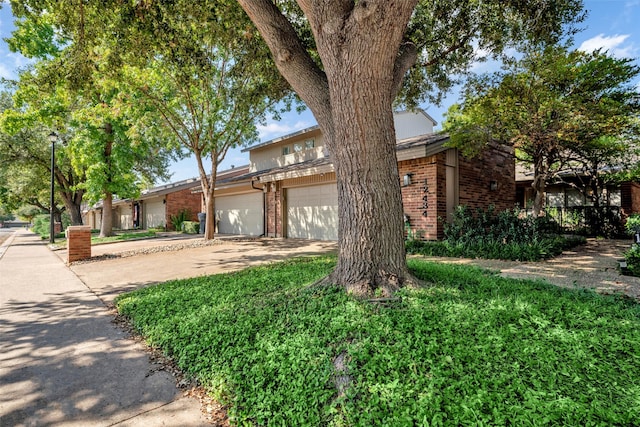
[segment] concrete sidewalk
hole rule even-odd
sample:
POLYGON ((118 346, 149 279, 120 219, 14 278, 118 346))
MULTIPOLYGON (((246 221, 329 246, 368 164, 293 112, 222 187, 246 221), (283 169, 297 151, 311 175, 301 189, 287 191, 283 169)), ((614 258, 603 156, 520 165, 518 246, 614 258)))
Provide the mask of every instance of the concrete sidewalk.
POLYGON ((112 318, 102 301, 79 280, 54 253, 48 250, 39 237, 25 230, 19 230, 0 260, 0 426, 206 426, 198 400, 182 397, 173 377, 152 364, 142 346, 127 338, 125 333, 111 323, 112 318))

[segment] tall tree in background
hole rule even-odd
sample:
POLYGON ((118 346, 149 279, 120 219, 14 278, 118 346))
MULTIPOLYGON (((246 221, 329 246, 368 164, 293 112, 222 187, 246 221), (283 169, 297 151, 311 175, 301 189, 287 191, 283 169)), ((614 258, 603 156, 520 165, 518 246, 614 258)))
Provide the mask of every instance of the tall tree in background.
POLYGON ((165 177, 168 164, 168 152, 162 149, 157 139, 144 137, 135 140, 127 133, 132 124, 119 107, 119 91, 114 77, 111 50, 114 40, 103 40, 99 35, 109 31, 103 17, 104 11, 85 2, 54 3, 39 1, 14 1, 12 5, 15 16, 20 18, 10 43, 11 47, 40 60, 27 79, 49 94, 43 101, 35 104, 34 109, 50 121, 59 123, 58 128, 68 142, 73 164, 77 171, 86 172, 86 182, 82 185, 90 202, 102 200, 101 236, 112 235, 112 203, 115 195, 124 198, 137 197, 141 181, 153 182, 156 177, 165 177), (58 110, 50 111, 51 99, 61 100, 58 110))
POLYGON ((630 84, 640 71, 629 59, 617 59, 598 51, 590 53, 568 50, 563 47, 549 46, 542 51, 532 50, 521 60, 510 64, 505 71, 473 79, 467 84, 464 103, 450 108, 443 128, 450 133, 452 144, 472 155, 491 142, 509 144, 515 147, 518 160, 533 166, 534 214, 539 215, 543 207, 546 186, 552 179, 563 180, 569 175, 586 185, 577 185, 575 180, 566 182, 585 192, 597 208, 600 203, 605 181, 603 170, 611 171, 627 164, 637 150, 637 120, 640 104, 637 89, 630 84))
MULTIPOLYGON (((108 101, 113 111, 126 112, 134 122, 128 136, 153 135, 162 136, 179 150, 186 149, 195 155, 206 205, 207 219, 205 239, 213 238, 215 213, 214 195, 217 167, 231 147, 247 144, 257 139, 256 124, 278 100, 286 99, 291 90, 273 67, 266 48, 252 33, 249 20, 235 2, 217 1, 134 2, 100 1, 55 3, 39 0, 14 1, 20 16, 28 17, 31 24, 23 26, 22 39, 31 40, 34 33, 50 39, 56 36, 41 28, 45 22, 53 23, 71 44, 67 49, 69 60, 84 76, 94 76, 96 68, 114 84, 112 89, 118 92, 108 101), (154 111, 161 116, 161 122, 152 118, 154 111), (99 55, 98 67, 90 63, 99 55), (160 123, 165 132, 152 128, 160 123)), ((74 77, 70 83, 84 85, 74 77)), ((103 204, 110 202, 107 191, 103 204)), ((28 48, 35 43, 23 42, 28 48)))
POLYGON ((379 289, 389 294, 411 279, 405 259, 401 194, 396 157, 392 107, 396 101, 412 106, 426 98, 434 100, 454 83, 453 76, 465 71, 475 59, 474 51, 481 49, 497 54, 505 47, 526 40, 558 39, 563 33, 563 25, 581 20, 583 7, 579 0, 545 1, 434 1, 340 0, 320 1, 306 0, 274 2, 270 0, 238 0, 271 50, 276 66, 313 113, 322 131, 337 175, 339 215, 339 253, 337 267, 327 280, 359 295, 368 295, 379 289))
MULTIPOLYGON (((52 129, 43 125, 40 117, 14 105, 10 94, 6 92, 1 94, 0 119, 2 130, 0 134, 0 164, 9 172, 5 183, 11 191, 14 208, 21 204, 31 205, 48 211, 50 207, 51 145, 47 137, 52 129)), ((54 170, 55 189, 58 197, 62 202, 71 219, 72 225, 82 225, 81 209, 84 191, 81 187, 84 180, 83 172, 77 173, 72 166, 67 150, 58 150, 54 170)), ((54 213, 62 211, 54 205, 54 213)))
POLYGON ((130 66, 125 66, 122 75, 122 90, 130 93, 126 98, 133 115, 140 113, 148 116, 156 112, 163 120, 153 122, 163 125, 167 139, 175 141, 180 149, 185 149, 196 158, 206 212, 205 239, 214 239, 215 201, 214 194, 218 167, 230 148, 247 145, 258 140, 256 126, 258 121, 263 120, 267 111, 274 112, 274 105, 291 91, 273 67, 265 69, 264 64, 269 59, 257 60, 268 53, 257 42, 227 35, 215 37, 221 31, 214 17, 222 11, 208 7, 207 2, 174 2, 169 4, 144 4, 144 14, 134 9, 118 16, 125 21, 116 25, 127 39, 136 40, 133 52, 122 52, 130 66))

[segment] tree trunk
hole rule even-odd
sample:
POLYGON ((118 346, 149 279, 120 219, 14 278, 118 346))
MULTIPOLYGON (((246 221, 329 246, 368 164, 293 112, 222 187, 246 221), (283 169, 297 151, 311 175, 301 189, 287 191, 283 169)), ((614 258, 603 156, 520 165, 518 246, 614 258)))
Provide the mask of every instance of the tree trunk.
POLYGON ((402 202, 395 149, 395 135, 392 105, 406 72, 417 61, 417 51, 412 44, 402 44, 403 33, 418 0, 398 2, 369 1, 351 2, 323 2, 297 1, 311 26, 322 63, 321 70, 311 58, 288 20, 271 0, 239 0, 272 52, 277 68, 313 112, 323 133, 337 175, 339 220, 338 263, 328 280, 358 295, 371 295, 379 289, 388 294, 412 280, 406 265, 402 212, 402 202))
POLYGON ((536 217, 540 216, 544 205, 544 201, 546 188, 547 172, 544 166, 544 158, 540 158, 538 159, 534 159, 534 177, 533 181, 531 185, 534 191, 534 195, 533 216, 536 217))
POLYGON ((66 209, 70 216, 71 220, 71 225, 83 225, 81 210, 81 203, 76 202, 78 199, 81 200, 83 196, 77 197, 78 192, 69 193, 63 192, 62 194, 62 198, 65 205, 66 209))
MULTIPOLYGON (((344 86, 338 81, 335 85, 337 94, 331 98, 340 100, 333 104, 334 129, 324 138, 332 154, 338 182, 339 254, 337 266, 330 276, 330 282, 342 285, 350 292, 360 295, 370 295, 380 288, 384 295, 390 295, 401 286, 408 275, 404 243, 403 211, 395 147, 396 143, 391 104, 368 85, 356 85, 344 78, 344 86)), ((353 67, 353 80, 369 81, 366 70, 353 67)))
POLYGON ((204 240, 210 240, 214 239, 215 229, 215 199, 212 190, 209 194, 205 195, 205 212, 206 216, 205 221, 205 225, 204 240))
POLYGON ((99 237, 110 237, 113 233, 113 219, 112 206, 113 196, 110 192, 106 192, 103 199, 102 212, 102 219, 101 224, 100 233, 99 237))

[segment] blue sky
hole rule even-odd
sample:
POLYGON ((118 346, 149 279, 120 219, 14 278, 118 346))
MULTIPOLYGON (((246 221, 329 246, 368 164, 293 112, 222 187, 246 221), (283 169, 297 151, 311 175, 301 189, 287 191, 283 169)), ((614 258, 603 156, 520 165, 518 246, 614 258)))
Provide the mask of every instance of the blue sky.
MULTIPOLYGON (((635 58, 640 65, 640 0, 584 0, 585 7, 589 12, 587 19, 581 26, 584 30, 576 35, 574 47, 588 51, 601 48, 616 56, 635 58)), ((259 126, 260 138, 262 142, 317 124, 309 110, 299 114, 292 112, 284 115, 279 122, 269 121, 263 126, 259 126)), ((10 52, 5 42, 0 40, 0 78, 16 78, 18 70, 26 65, 27 61, 19 55, 10 52)), ((173 165, 172 169, 173 175, 171 180, 175 181, 198 176, 195 160, 187 159, 173 165)), ((440 124, 444 113, 450 105, 458 101, 457 93, 452 93, 438 106, 425 104, 421 106, 440 124)), ((9 5, 3 1, 0 13, 0 34, 2 38, 8 37, 13 29, 13 19, 9 5)), ((248 164, 248 153, 242 153, 238 149, 230 151, 220 169, 228 169, 232 165, 239 166, 248 164)), ((495 65, 488 63, 481 63, 475 68, 477 72, 490 71, 495 65)), ((640 78, 636 83, 640 89, 640 78)))

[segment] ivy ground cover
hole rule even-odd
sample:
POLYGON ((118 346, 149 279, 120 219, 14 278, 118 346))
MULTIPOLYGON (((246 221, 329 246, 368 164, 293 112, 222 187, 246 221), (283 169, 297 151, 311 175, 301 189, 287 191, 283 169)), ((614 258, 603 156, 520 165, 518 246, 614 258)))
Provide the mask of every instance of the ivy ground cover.
POLYGON ((640 305, 624 299, 585 291, 560 289, 544 283, 500 278, 490 272, 466 266, 443 265, 411 259, 412 272, 429 283, 426 288, 400 291, 398 298, 383 305, 354 299, 337 288, 309 286, 332 269, 335 258, 324 257, 295 260, 228 274, 169 282, 119 297, 117 307, 149 342, 171 356, 187 374, 194 376, 217 398, 228 405, 231 420, 235 425, 286 426, 335 426, 582 425, 636 425, 640 416, 640 305), (347 383, 343 393, 336 391, 337 376, 347 383), (336 372, 337 359, 345 361, 346 371, 336 372))

